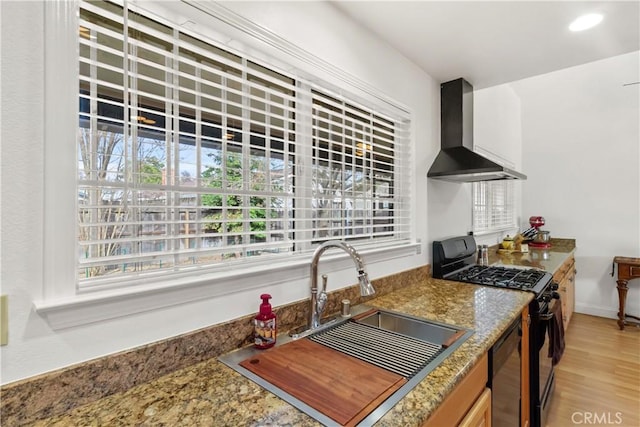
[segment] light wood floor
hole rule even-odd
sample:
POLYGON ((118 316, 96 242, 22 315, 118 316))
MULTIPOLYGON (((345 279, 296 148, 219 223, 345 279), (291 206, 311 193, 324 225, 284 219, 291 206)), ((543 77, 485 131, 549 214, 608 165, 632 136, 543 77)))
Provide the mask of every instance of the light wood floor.
POLYGON ((566 348, 563 357, 556 367, 556 384, 547 420, 546 427, 585 426, 619 426, 640 427, 640 327, 626 326, 624 331, 620 331, 615 320, 578 314, 574 314, 565 333, 566 348))

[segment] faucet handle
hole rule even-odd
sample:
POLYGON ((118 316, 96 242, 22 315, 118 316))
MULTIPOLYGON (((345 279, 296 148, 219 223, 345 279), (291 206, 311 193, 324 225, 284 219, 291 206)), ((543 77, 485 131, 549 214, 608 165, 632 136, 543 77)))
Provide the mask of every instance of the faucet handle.
POLYGON ((318 297, 317 304, 317 310, 318 318, 320 318, 324 310, 326 303, 328 299, 328 296, 326 292, 328 277, 325 273, 322 276, 322 289, 318 297))
POLYGON ((317 314, 319 319, 320 319, 325 307, 326 303, 328 299, 327 293, 323 291, 319 294, 317 302, 317 314))

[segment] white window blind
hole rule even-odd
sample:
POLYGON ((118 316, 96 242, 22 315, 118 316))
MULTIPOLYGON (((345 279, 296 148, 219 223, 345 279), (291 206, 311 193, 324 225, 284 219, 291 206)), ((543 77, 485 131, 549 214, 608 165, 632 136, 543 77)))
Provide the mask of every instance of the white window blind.
POLYGON ((311 205, 313 210, 313 240, 320 241, 333 238, 381 240, 387 238, 408 238, 408 212, 405 204, 396 205, 393 192, 398 190, 395 180, 401 180, 401 146, 397 141, 404 138, 402 126, 365 108, 357 106, 318 91, 313 91, 313 197, 311 205))
POLYGON ((514 186, 513 181, 497 181, 473 182, 473 226, 474 232, 501 230, 516 226, 515 211, 515 201, 514 186))
POLYGON ((208 268, 213 268, 312 250, 314 244, 329 239, 350 239, 360 244, 408 241, 409 237, 409 212, 406 197, 410 169, 407 162, 408 122, 403 118, 393 118, 315 85, 303 82, 202 39, 170 23, 142 15, 110 1, 81 2, 79 38, 80 58, 78 151, 78 279, 80 289, 91 289, 208 268))

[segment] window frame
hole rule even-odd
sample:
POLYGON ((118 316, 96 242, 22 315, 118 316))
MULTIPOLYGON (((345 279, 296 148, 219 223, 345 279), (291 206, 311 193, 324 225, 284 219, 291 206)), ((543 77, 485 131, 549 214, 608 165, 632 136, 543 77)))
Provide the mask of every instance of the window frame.
MULTIPOLYGON (((77 115, 67 113, 77 110, 77 91, 67 90, 77 85, 78 77, 77 13, 79 1, 56 0, 45 4, 46 23, 45 70, 57 69, 55 73, 45 72, 45 130, 47 135, 55 135, 54 141, 45 143, 45 192, 44 279, 43 300, 34 302, 37 311, 47 317, 52 327, 58 329, 90 323, 144 311, 296 280, 308 277, 308 253, 292 256, 282 263, 275 264, 270 260, 236 271, 232 268, 222 269, 214 274, 196 278, 180 277, 156 285, 153 280, 132 288, 122 288, 86 293, 81 293, 76 284, 76 255, 78 251, 76 219, 78 200, 75 190, 77 183, 75 158, 77 153, 75 145, 60 142, 76 139, 77 115), (75 191, 60 191, 71 187, 75 191)), ((362 250, 369 264, 419 253, 420 245, 413 237, 410 242, 382 248, 371 247, 362 250)), ((327 257, 329 268, 338 269, 350 267, 346 254, 327 257)), ((377 91, 362 82, 356 82, 356 90, 366 89, 365 98, 377 91)), ((242 24, 249 35, 258 30, 247 21, 242 24)), ((315 57, 319 69, 325 70, 332 66, 315 57)), ((353 78, 349 77, 346 82, 349 87, 353 86, 353 78)), ((381 101, 397 106, 384 96, 381 101)), ((298 48, 298 56, 308 54, 298 48)), ((407 199, 409 216, 413 210, 407 199)), ((342 74, 336 68, 333 73, 342 74)), ((414 227, 409 219, 409 227, 414 227)), ((408 232, 413 236, 413 229, 408 232)), ((238 18, 233 16, 227 20, 238 18)))

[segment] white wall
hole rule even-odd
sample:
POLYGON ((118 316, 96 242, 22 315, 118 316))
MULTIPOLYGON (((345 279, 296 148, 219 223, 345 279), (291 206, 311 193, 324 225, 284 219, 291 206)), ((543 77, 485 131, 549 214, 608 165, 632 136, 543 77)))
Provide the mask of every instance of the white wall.
POLYGON ((503 84, 474 91, 474 150, 502 164, 521 171, 522 147, 521 103, 519 98, 509 84, 503 84))
POLYGON ((433 179, 429 179, 427 183, 428 207, 427 213, 421 217, 428 223, 428 234, 431 241, 444 239, 467 234, 472 228, 472 207, 471 200, 472 188, 470 183, 455 183, 433 179))
MULTIPOLYGON (((308 298, 308 281, 300 280, 253 291, 166 308, 65 330, 54 331, 33 308, 33 301, 43 299, 43 224, 46 213, 43 208, 44 190, 43 164, 46 141, 56 135, 44 135, 44 61, 43 2, 1 1, 1 80, 2 86, 1 169, 1 293, 9 295, 9 345, 0 348, 2 384, 169 337, 256 312, 259 304, 258 294, 272 292, 274 306, 308 298)), ((373 279, 429 263, 431 257, 427 224, 427 170, 439 147, 439 85, 413 64, 350 22, 327 2, 239 2, 228 4, 240 13, 299 46, 377 88, 383 93, 409 107, 413 114, 414 136, 412 157, 415 162, 415 178, 411 196, 416 214, 416 237, 422 240, 423 249, 421 254, 367 267, 373 279)), ((330 278, 330 290, 356 282, 351 271, 333 273, 330 278)), ((163 3, 163 7, 189 7, 182 3, 163 3)), ((451 212, 440 212, 432 215, 443 216, 451 212)), ((450 206, 449 210, 461 210, 450 206)))
MULTIPOLYGON (((549 230, 552 237, 572 237, 577 239, 576 266, 576 311, 611 318, 617 317, 618 303, 615 279, 610 276, 614 256, 640 257, 640 84, 622 86, 640 80, 640 52, 635 52, 515 82, 511 85, 520 97, 522 109, 523 145, 523 168, 529 176, 523 187, 523 216, 542 215, 546 220, 545 229, 549 230)), ((633 280, 628 287, 627 312, 640 314, 640 284, 633 280)))
MULTIPOLYGON (((474 151, 478 152, 490 159, 515 170, 524 173, 522 166, 522 124, 521 117, 522 113, 520 99, 508 83, 481 89, 474 92, 474 151)), ((476 242, 491 245, 501 242, 506 235, 514 236, 518 232, 519 227, 499 232, 476 236, 476 242)), ((515 198, 515 220, 518 227, 522 221, 521 203, 523 180, 512 181, 515 198)))

